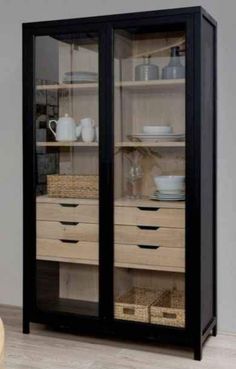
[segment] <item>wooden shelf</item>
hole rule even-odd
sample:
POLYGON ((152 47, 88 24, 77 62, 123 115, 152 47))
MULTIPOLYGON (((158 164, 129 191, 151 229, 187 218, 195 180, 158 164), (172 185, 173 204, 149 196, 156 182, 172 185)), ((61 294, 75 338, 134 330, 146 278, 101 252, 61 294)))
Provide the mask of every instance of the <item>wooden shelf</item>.
POLYGON ((50 312, 56 312, 76 314, 93 316, 97 316, 98 314, 98 303, 96 302, 86 301, 82 301, 73 299, 57 298, 59 299, 49 300, 39 300, 38 302, 38 306, 40 310, 50 312))
POLYGON ((185 201, 161 201, 151 200, 147 197, 144 197, 140 199, 133 199, 123 198, 117 199, 115 200, 115 204, 116 206, 135 207, 152 207, 157 208, 155 207, 164 208, 185 208, 185 201))
POLYGON ((40 85, 36 86, 36 90, 44 90, 42 91, 51 90, 63 90, 69 89, 88 90, 94 90, 98 89, 98 83, 75 83, 71 84, 67 83, 62 83, 62 84, 44 85, 40 85))
MULTIPOLYGON (((129 81, 115 82, 115 87, 119 88, 123 88, 131 90, 156 89, 174 89, 185 86, 185 79, 177 79, 175 80, 162 80, 140 81, 129 81)), ((44 90, 42 91, 51 90, 57 90, 74 89, 83 91, 90 90, 98 90, 98 83, 75 83, 71 84, 66 84, 41 85, 36 86, 36 90, 44 90)))
MULTIPOLYGON (((124 198, 116 199, 115 202, 115 206, 141 207, 147 207, 180 208, 185 208, 185 201, 161 201, 151 200, 147 197, 142 197, 144 198, 134 200, 132 199, 124 198)), ((54 203, 56 204, 61 203, 91 205, 98 205, 99 200, 97 199, 86 199, 64 198, 55 198, 49 197, 46 195, 40 195, 42 196, 37 196, 37 203, 54 203)))
POLYGON ((37 142, 36 146, 41 147, 98 147, 98 143, 96 142, 87 143, 83 142, 75 141, 64 141, 56 142, 52 141, 54 142, 37 142))
MULTIPOLYGON (((128 142, 119 142, 115 144, 115 147, 120 148, 125 148, 152 147, 185 147, 185 143, 184 141, 174 142, 169 142, 165 141, 161 142, 132 142, 126 141, 128 142)), ((66 142, 60 141, 62 142, 37 142, 36 146, 41 147, 97 147, 99 146, 97 142, 86 143, 82 142, 74 141, 69 142, 65 141, 66 142)))
POLYGON ((179 87, 184 87, 185 85, 185 79, 178 79, 174 80, 161 80, 141 81, 124 81, 116 83, 115 86, 121 88, 125 88, 125 89, 137 91, 138 90, 146 90, 144 89, 151 90, 149 89, 156 90, 161 90, 161 91, 165 89, 172 90, 172 89, 176 90, 176 88, 179 89, 179 87))
POLYGON ((125 147, 123 148, 142 147, 185 147, 185 141, 167 142, 169 141, 151 142, 132 142, 126 141, 128 142, 119 142, 114 145, 119 148, 125 147))

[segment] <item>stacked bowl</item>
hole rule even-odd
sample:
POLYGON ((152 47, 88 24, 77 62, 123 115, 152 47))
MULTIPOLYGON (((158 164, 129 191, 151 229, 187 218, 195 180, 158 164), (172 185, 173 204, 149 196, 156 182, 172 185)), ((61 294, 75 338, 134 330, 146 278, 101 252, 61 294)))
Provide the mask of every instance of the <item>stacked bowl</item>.
POLYGON ((185 200, 185 176, 173 175, 169 175, 167 176, 158 176, 154 177, 154 182, 156 186, 157 189, 151 197, 151 199, 161 201, 181 201, 185 200))

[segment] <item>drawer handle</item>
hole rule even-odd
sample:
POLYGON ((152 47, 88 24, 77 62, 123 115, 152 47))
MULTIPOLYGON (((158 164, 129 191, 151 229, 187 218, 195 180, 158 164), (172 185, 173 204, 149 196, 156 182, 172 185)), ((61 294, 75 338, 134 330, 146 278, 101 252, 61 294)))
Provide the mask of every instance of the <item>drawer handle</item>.
POLYGON ((65 221, 61 221, 59 222, 63 225, 66 225, 75 226, 79 224, 79 222, 71 222, 65 221))
POLYGON ((61 239, 59 240, 63 243, 73 243, 74 244, 80 242, 77 240, 73 240, 61 239))
POLYGON ((176 319, 177 317, 176 313, 171 313, 163 312, 163 318, 172 319, 176 319))
POLYGON ((138 207, 139 210, 144 211, 159 211, 160 208, 146 207, 138 207))
POLYGON ((161 227, 155 226, 146 226, 138 225, 137 227, 142 230, 157 230, 161 227))
POLYGON ((60 206, 65 207, 70 207, 74 208, 79 206, 79 204, 74 204, 60 203, 60 206))
POLYGON ((129 315, 134 315, 135 313, 135 309, 133 308, 123 308, 123 313, 129 315))
POLYGON ((137 245, 139 248, 148 249, 155 249, 155 250, 159 248, 161 246, 157 245, 145 245, 139 244, 137 245))

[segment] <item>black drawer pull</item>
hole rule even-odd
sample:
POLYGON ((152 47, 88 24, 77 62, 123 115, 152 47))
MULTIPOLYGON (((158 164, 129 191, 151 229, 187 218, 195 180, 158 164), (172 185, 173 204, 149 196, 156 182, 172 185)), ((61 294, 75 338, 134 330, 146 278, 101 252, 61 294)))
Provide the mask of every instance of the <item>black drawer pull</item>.
POLYGON ((137 227, 142 230, 157 230, 161 227, 155 226, 146 226, 138 225, 137 227))
POLYGON ((75 226, 79 224, 79 222, 73 222, 65 221, 61 221, 59 222, 63 225, 68 225, 75 226))
POLYGON ((138 207, 139 210, 146 211, 157 211, 161 208, 146 207, 138 207))
POLYGON ((60 241, 64 243, 73 243, 74 244, 80 242, 77 240, 73 240, 61 239, 60 241))
POLYGON ((161 246, 157 245, 145 245, 139 244, 137 245, 139 248, 148 249, 157 249, 161 246))
POLYGON ((61 203, 59 204, 63 207, 70 207, 74 208, 79 206, 79 204, 73 204, 61 203))

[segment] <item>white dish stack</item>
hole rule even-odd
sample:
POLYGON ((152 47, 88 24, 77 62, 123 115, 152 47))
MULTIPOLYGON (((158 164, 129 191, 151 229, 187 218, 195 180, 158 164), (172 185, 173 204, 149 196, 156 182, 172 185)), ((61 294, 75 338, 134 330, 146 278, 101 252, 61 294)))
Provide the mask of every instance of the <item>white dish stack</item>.
POLYGON ((171 176, 160 176, 154 177, 154 181, 157 188, 157 189, 151 197, 152 200, 165 201, 184 201, 185 199, 185 176, 173 176, 169 175, 171 176))
POLYGON ((152 141, 156 142, 163 141, 183 141, 185 138, 185 134, 181 133, 173 133, 172 131, 172 127, 168 125, 160 125, 152 123, 148 124, 150 125, 144 125, 142 129, 143 132, 132 135, 132 137, 141 141, 152 141))

